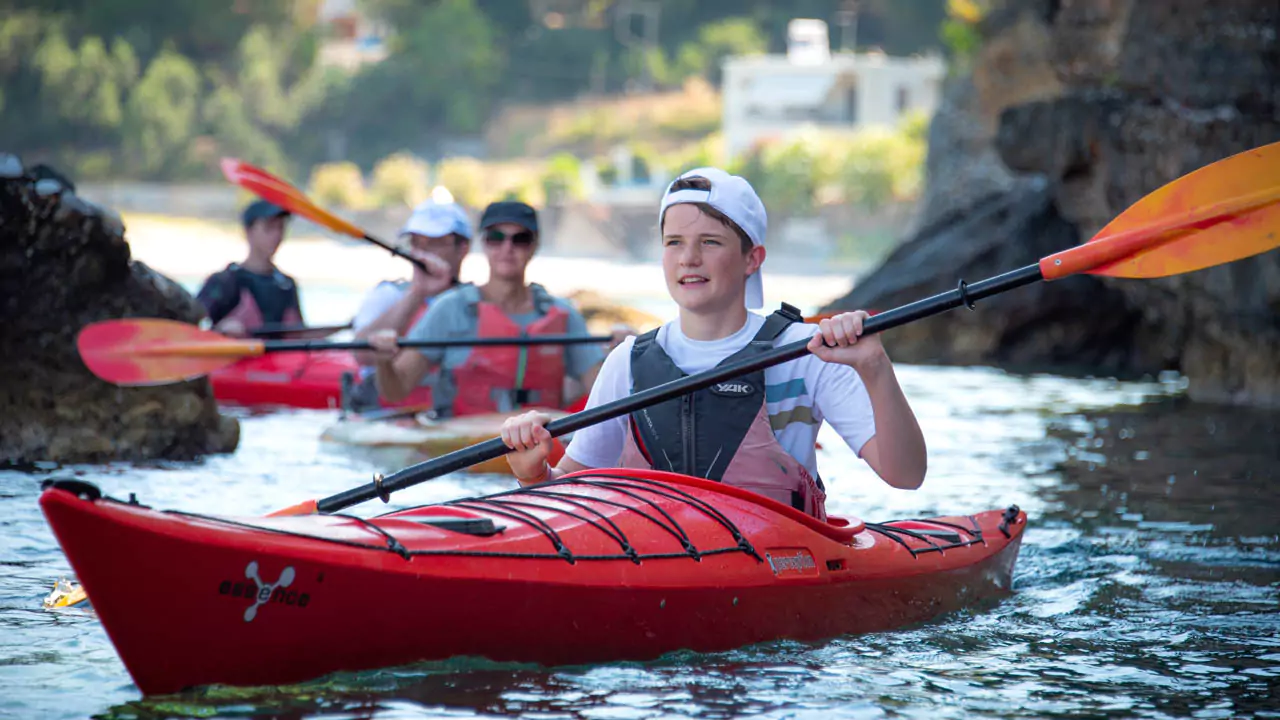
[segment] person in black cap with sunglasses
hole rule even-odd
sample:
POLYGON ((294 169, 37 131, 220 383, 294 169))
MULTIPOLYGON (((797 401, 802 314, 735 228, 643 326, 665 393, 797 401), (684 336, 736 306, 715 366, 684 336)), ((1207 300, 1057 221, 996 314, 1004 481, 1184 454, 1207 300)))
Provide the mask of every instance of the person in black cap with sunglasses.
MULTIPOLYGON (((572 399, 564 397, 565 377, 574 378, 589 390, 605 356, 605 348, 590 344, 399 350, 394 332, 384 331, 368 337, 378 354, 376 377, 380 393, 385 401, 398 402, 412 392, 434 368, 441 371, 433 387, 433 400, 438 416, 461 416, 495 412, 508 413, 523 407, 563 408, 572 399)), ((490 267, 489 281, 483 285, 461 285, 437 297, 407 336, 413 338, 509 337, 569 334, 587 334, 584 318, 568 301, 551 296, 542 286, 526 282, 526 269, 539 244, 537 211, 523 202, 503 201, 489 204, 480 221, 484 251, 490 267)))
POLYGON ((242 338, 265 324, 303 325, 303 321, 296 282, 274 266, 273 258, 283 240, 290 212, 262 199, 247 206, 241 216, 249 249, 246 259, 240 263, 233 263, 207 279, 197 295, 214 324, 214 329, 224 334, 242 338))

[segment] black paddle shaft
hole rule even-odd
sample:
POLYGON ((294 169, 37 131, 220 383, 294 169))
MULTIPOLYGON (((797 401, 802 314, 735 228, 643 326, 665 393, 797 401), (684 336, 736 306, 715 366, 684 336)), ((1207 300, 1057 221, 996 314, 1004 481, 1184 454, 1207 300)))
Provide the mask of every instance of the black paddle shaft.
MULTIPOLYGON (((603 343, 612 340, 611 336, 584 335, 534 335, 532 336, 440 339, 418 339, 398 338, 398 345, 404 348, 444 348, 453 347, 560 345, 603 343)), ((324 350, 370 350, 373 346, 367 341, 332 341, 318 339, 314 340, 289 340, 267 341, 263 343, 265 352, 324 350)))
POLYGON ((407 260, 429 275, 430 271, 424 263, 401 248, 378 239, 367 234, 364 234, 363 239, 371 243, 379 246, 388 251, 392 254, 403 259, 407 260))
MULTIPOLYGON (((730 379, 796 359, 807 354, 809 338, 780 346, 754 358, 678 379, 548 423, 546 427, 553 437, 558 437, 730 379)), ((385 478, 379 476, 374 482, 316 501, 319 512, 334 512, 374 498, 388 500, 391 493, 479 463, 503 456, 511 451, 499 438, 495 438, 403 469, 385 478)), ((874 334, 962 306, 972 306, 975 301, 1042 280, 1039 265, 1033 265, 972 284, 963 282, 955 289, 872 316, 864 325, 863 335, 874 334)))

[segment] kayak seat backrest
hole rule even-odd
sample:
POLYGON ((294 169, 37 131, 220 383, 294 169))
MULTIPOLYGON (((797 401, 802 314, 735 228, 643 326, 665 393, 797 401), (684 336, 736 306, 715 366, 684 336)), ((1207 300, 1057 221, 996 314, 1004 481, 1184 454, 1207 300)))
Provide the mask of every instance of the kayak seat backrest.
POLYGON ((710 480, 657 470, 628 468, 594 468, 564 475, 559 480, 584 479, 604 474, 612 476, 625 476, 707 490, 754 503, 786 517, 834 541, 844 544, 853 543, 853 538, 865 530, 865 524, 857 518, 829 518, 826 523, 792 507, 745 489, 710 480))

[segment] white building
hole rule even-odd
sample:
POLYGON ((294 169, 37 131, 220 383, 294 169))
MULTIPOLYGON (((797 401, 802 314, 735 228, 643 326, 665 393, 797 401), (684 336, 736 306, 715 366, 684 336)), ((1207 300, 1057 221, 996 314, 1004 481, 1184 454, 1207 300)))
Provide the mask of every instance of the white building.
POLYGON ((825 22, 816 20, 793 20, 789 26, 788 54, 727 57, 723 66, 723 128, 728 155, 736 156, 760 140, 783 138, 807 127, 851 129, 871 125, 894 126, 907 111, 920 110, 931 116, 937 104, 946 67, 940 57, 890 57, 880 53, 830 53, 825 22))
POLYGON ((360 12, 357 0, 321 0, 315 11, 315 20, 327 30, 318 51, 318 62, 324 66, 341 68, 352 73, 367 63, 375 63, 384 60, 388 54, 386 41, 390 28, 384 23, 373 21, 360 12))

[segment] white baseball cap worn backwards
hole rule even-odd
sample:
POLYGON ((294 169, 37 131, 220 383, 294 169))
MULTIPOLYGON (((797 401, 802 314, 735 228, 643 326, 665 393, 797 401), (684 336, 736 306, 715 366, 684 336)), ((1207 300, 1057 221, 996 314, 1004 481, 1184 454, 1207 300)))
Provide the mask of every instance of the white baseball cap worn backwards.
MULTIPOLYGON (((710 184, 710 190, 691 189, 670 190, 663 196, 659 213, 659 223, 668 207, 678 204, 705 203, 730 219, 742 229, 755 246, 763 246, 767 228, 767 217, 764 205, 748 181, 739 176, 732 175, 718 168, 706 167, 689 170, 675 180, 697 177, 705 178, 710 184)), ((761 270, 746 278, 745 304, 748 309, 758 309, 764 306, 761 270)))

